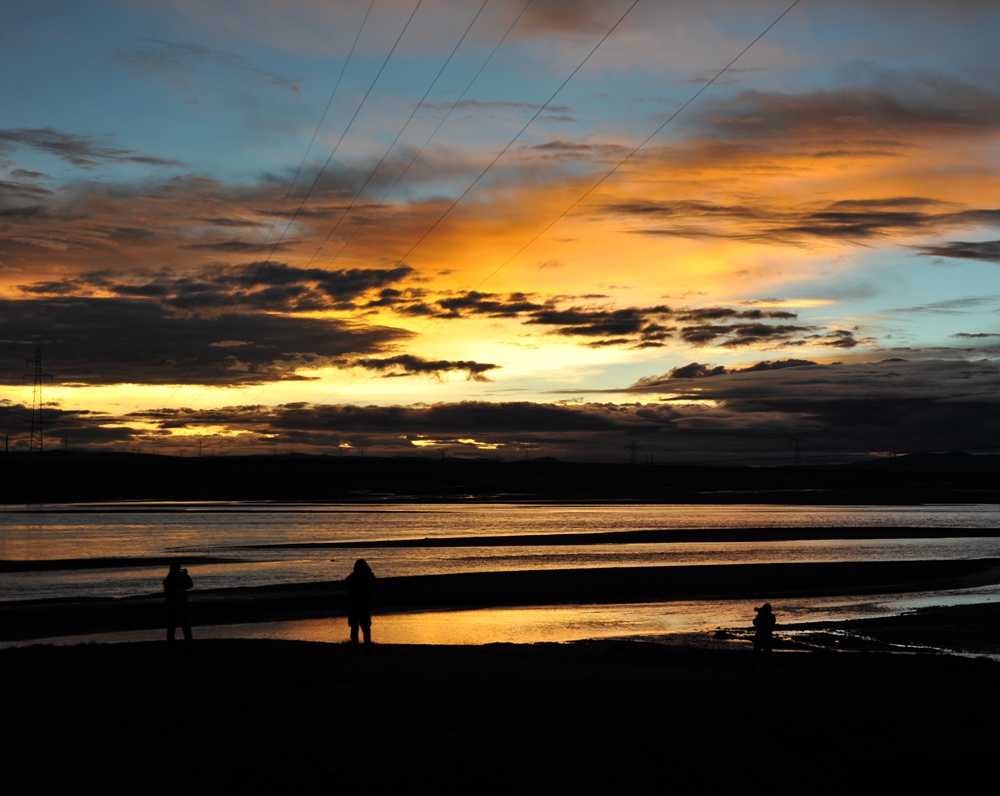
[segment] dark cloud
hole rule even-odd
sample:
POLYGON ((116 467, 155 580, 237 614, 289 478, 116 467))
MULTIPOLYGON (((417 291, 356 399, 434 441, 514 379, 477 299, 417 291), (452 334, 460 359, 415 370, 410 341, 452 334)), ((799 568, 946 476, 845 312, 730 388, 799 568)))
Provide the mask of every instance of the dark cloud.
MULTIPOLYGON (((530 151, 539 152, 556 161, 581 161, 592 162, 612 159, 620 160, 631 152, 631 148, 614 144, 598 144, 577 142, 568 140, 553 140, 545 143, 532 146, 530 151)), ((564 118, 560 121, 573 121, 568 118, 564 118)))
POLYGON ((953 135, 958 131, 991 131, 1000 127, 1000 96, 994 91, 941 74, 891 72, 869 64, 855 64, 849 79, 854 85, 835 90, 819 90, 795 94, 778 92, 744 91, 726 101, 715 103, 702 114, 702 120, 719 136, 741 139, 814 135, 818 132, 860 130, 863 135, 890 130, 922 130, 953 135))
MULTIPOLYGON (((472 99, 463 99, 456 103, 424 103, 422 107, 427 109, 448 111, 453 109, 459 111, 487 112, 497 110, 512 110, 537 111, 540 106, 536 104, 506 101, 484 101, 472 99)), ((545 107, 549 113, 565 113, 572 110, 570 106, 558 105, 549 105, 545 107)))
MULTIPOLYGON (((689 201, 663 202, 642 201, 618 202, 602 206, 605 211, 633 216, 660 224, 631 230, 633 234, 694 238, 737 240, 767 244, 793 244, 809 238, 833 239, 856 242, 903 233, 910 234, 931 233, 957 225, 998 223, 993 209, 959 210, 945 203, 923 197, 886 197, 873 200, 842 200, 821 206, 805 205, 791 209, 769 205, 763 201, 751 205, 717 204, 689 201)), ((992 260, 996 255, 996 244, 956 244, 952 245, 921 247, 917 251, 938 256, 972 257, 992 260)))
MULTIPOLYGON (((184 248, 207 250, 213 250, 225 252, 250 253, 254 253, 258 252, 262 249, 262 245, 257 242, 234 240, 227 240, 207 243, 197 243, 187 244, 184 248)), ((266 247, 270 251, 281 251, 285 249, 290 248, 291 244, 279 243, 271 243, 266 247)))
POLYGON ((691 363, 688 365, 674 368, 670 370, 666 377, 668 379, 677 379, 700 378, 722 375, 727 372, 725 367, 721 366, 712 367, 698 363, 691 363))
POLYGON ((792 344, 806 333, 814 331, 816 327, 783 324, 771 325, 760 323, 738 323, 727 325, 701 324, 684 327, 681 331, 681 336, 684 341, 694 345, 713 345, 734 348, 756 345, 792 344))
POLYGON ((646 308, 628 308, 615 310, 593 309, 574 307, 562 310, 539 310, 531 313, 525 323, 531 325, 541 325, 558 327, 552 333, 567 336, 585 336, 590 337, 620 335, 634 335, 644 338, 648 335, 656 339, 661 339, 670 334, 670 330, 652 321, 671 316, 671 310, 664 306, 646 308))
MULTIPOLYGON (((90 449, 109 448, 118 450, 132 449, 143 439, 150 439, 155 436, 165 436, 167 432, 155 432, 151 434, 137 423, 122 422, 121 418, 99 412, 63 408, 47 402, 44 412, 46 450, 64 444, 73 448, 85 447, 90 449)), ((28 450, 31 425, 31 406, 0 401, 0 420, 8 434, 10 447, 14 450, 28 450)))
POLYGON ((19 217, 21 218, 35 216, 41 214, 41 207, 36 204, 31 206, 27 206, 0 208, 0 218, 12 218, 19 217))
POLYGON ((897 313, 927 313, 937 315, 958 315, 985 305, 995 303, 1000 297, 993 295, 973 296, 942 300, 928 304, 909 307, 902 307, 886 310, 886 312, 897 313))
POLYGON ((752 320, 775 319, 789 320, 797 318, 797 314, 789 311, 743 310, 736 310, 726 307, 705 307, 707 308, 687 309, 677 312, 676 319, 685 322, 700 322, 737 319, 752 320))
POLYGON ((381 285, 403 280, 413 272, 408 265, 383 270, 373 269, 324 270, 317 268, 301 269, 283 263, 253 262, 237 266, 215 265, 194 274, 174 274, 167 272, 148 274, 138 273, 124 277, 108 271, 91 272, 56 282, 43 282, 18 286, 21 291, 36 295, 94 295, 103 291, 125 296, 159 297, 164 306, 177 310, 211 315, 232 309, 236 305, 264 310, 313 311, 328 309, 353 309, 356 301, 381 285))
MULTIPOLYGON (((675 406, 691 399, 700 409, 687 411, 685 420, 674 423, 691 431, 695 425, 704 433, 742 435, 749 450, 755 434, 802 435, 806 441, 804 450, 818 453, 835 451, 944 450, 982 447, 1000 433, 1000 415, 993 416, 1000 402, 1000 365, 995 361, 910 361, 894 358, 882 362, 824 365, 800 360, 766 363, 694 380, 698 386, 670 402, 675 406), (716 409, 704 408, 706 399, 715 403, 716 409)), ((668 377, 641 379, 630 391, 676 393, 687 380, 668 377)), ((690 373, 714 373, 713 367, 692 362, 690 373)))
POLYGON ((34 199, 44 198, 53 195, 53 191, 38 183, 1 181, 0 179, 0 198, 5 200, 9 198, 34 199))
MULTIPOLYGON (((46 413, 46 428, 53 437, 70 443, 115 446, 193 445, 169 440, 170 430, 183 428, 211 444, 245 453, 293 449, 305 452, 331 452, 345 445, 377 454, 437 455, 455 445, 455 450, 477 450, 507 457, 550 455, 567 459, 624 461, 626 443, 635 441, 657 461, 726 461, 792 464, 790 438, 799 436, 805 460, 892 451, 981 449, 1000 438, 1000 365, 996 360, 907 361, 893 358, 879 362, 823 365, 801 361, 761 363, 721 374, 712 366, 693 363, 666 376, 642 379, 627 391, 670 396, 657 403, 594 403, 466 402, 403 406, 312 405, 301 403, 272 406, 234 406, 203 410, 177 407, 134 412, 119 418, 55 407, 46 413), (226 438, 213 436, 220 425, 228 429, 226 438)), ((21 445, 29 429, 30 410, 9 402, 0 402, 0 419, 11 431, 15 446, 21 445)), ((59 363, 46 361, 46 370, 54 371, 59 363)))
POLYGON ((1000 240, 972 242, 952 241, 937 245, 917 247, 917 251, 924 255, 949 258, 981 260, 987 262, 1000 263, 1000 240))
MULTIPOLYGON (((832 330, 821 336, 812 336, 809 338, 814 344, 822 346, 838 348, 854 348, 862 342, 855 337, 853 331, 847 330, 832 330)), ((869 340, 864 342, 874 342, 869 340)))
POLYGON ((34 180, 51 179, 51 176, 45 173, 16 168, 11 171, 11 177, 18 179, 30 179, 34 180))
POLYGON ((287 372, 286 378, 303 378, 295 372, 303 368, 341 364, 344 358, 378 354, 412 336, 401 330, 339 321, 271 315, 261 316, 242 311, 228 317, 223 328, 221 319, 172 313, 158 300, 142 298, 47 297, 43 299, 0 300, 0 339, 25 341, 21 350, 8 346, 8 355, 16 361, 4 370, 6 383, 21 383, 23 368, 16 363, 41 347, 48 370, 58 383, 108 384, 178 384, 182 383, 255 384, 269 382, 287 372), (225 340, 211 343, 224 328, 225 340))
POLYGON ((50 127, 43 128, 0 129, 0 152, 16 147, 24 147, 38 150, 57 157, 72 165, 87 169, 91 169, 99 166, 118 163, 138 163, 157 166, 180 166, 184 164, 177 161, 136 154, 131 150, 115 148, 100 144, 91 137, 62 132, 50 127))
POLYGON ((438 378, 449 372, 464 372, 469 381, 490 381, 485 374, 500 367, 494 364, 467 361, 429 360, 409 354, 383 358, 369 358, 353 360, 353 365, 368 369, 388 372, 384 377, 399 377, 409 375, 427 375, 438 378))
POLYGON ((950 336, 957 338, 968 339, 995 338, 1000 337, 1000 333, 957 333, 950 336))
MULTIPOLYGON (((207 410, 175 408, 134 412, 123 418, 124 424, 154 424, 157 430, 151 435, 136 434, 133 441, 148 445, 173 428, 227 427, 241 439, 234 444, 243 452, 270 451, 274 445, 315 452, 327 452, 347 445, 383 455, 428 453, 420 444, 434 440, 430 455, 437 456, 450 445, 497 450, 508 456, 518 456, 525 449, 553 454, 591 447, 601 437, 611 436, 616 453, 621 446, 621 435, 635 428, 654 428, 650 418, 638 418, 633 408, 598 405, 575 407, 524 402, 463 402, 408 406, 378 406, 289 404, 277 406, 238 406, 207 410)), ((668 418, 670 410, 657 408, 651 414, 668 418)), ((231 439, 219 442, 232 448, 231 439)))
POLYGON ((661 388, 669 389, 667 382, 674 379, 687 379, 713 377, 729 374, 758 372, 816 365, 817 363, 807 360, 788 359, 775 361, 765 360, 744 368, 727 369, 727 367, 693 362, 687 365, 673 368, 666 374, 662 376, 644 377, 631 386, 628 391, 636 391, 657 390, 661 388))
POLYGON ((481 314, 490 317, 515 317, 521 314, 544 311, 553 306, 550 302, 540 303, 526 293, 513 293, 503 297, 496 294, 471 291, 462 295, 438 300, 437 304, 443 310, 442 317, 459 317, 470 314, 481 314))
POLYGON ((805 367, 817 365, 817 363, 809 360, 791 359, 786 360, 772 361, 763 361, 741 369, 732 369, 734 373, 747 372, 755 372, 769 370, 777 370, 796 367, 805 367))
POLYGON ((300 90, 297 79, 293 79, 259 68, 245 57, 197 44, 178 43, 154 39, 144 39, 145 46, 119 50, 116 54, 117 60, 141 77, 164 76, 177 85, 186 86, 197 80, 202 80, 211 70, 224 69, 252 83, 298 94, 300 90))
POLYGON ((436 315, 443 318, 458 318, 475 316, 517 318, 528 327, 545 327, 547 334, 570 338, 581 338, 580 344, 594 348, 617 347, 638 349, 662 346, 666 340, 677 338, 692 345, 718 345, 726 347, 769 346, 785 344, 849 347, 859 344, 852 332, 786 324, 770 324, 765 321, 795 320, 798 314, 783 310, 737 309, 726 307, 684 308, 675 310, 665 305, 611 309, 604 306, 567 305, 567 296, 546 298, 524 293, 498 294, 473 291, 443 298, 436 302, 437 310, 419 297, 399 292, 381 296, 371 304, 381 306, 393 306, 398 312, 417 315, 436 315))
POLYGON ((237 218, 221 217, 200 218, 199 220, 213 225, 227 227, 251 227, 255 228, 263 226, 262 222, 258 220, 237 218))
MULTIPOLYGON (((330 224, 342 216, 346 207, 341 200, 352 192, 352 181, 362 179, 360 170, 332 168, 314 189, 309 208, 297 217, 294 235, 274 235, 262 249, 263 233, 274 221, 274 211, 287 191, 291 175, 272 180, 267 176, 237 185, 189 175, 122 183, 99 180, 83 181, 61 187, 53 196, 41 190, 15 195, 0 188, 0 211, 8 211, 10 225, 0 237, 0 261, 46 262, 45 250, 59 252, 58 263, 66 273, 113 266, 121 270, 135 270, 139 262, 145 267, 177 267, 178 263, 204 265, 206 260, 191 256, 193 251, 232 262, 261 250, 261 257, 273 257, 293 246, 309 248, 319 244, 316 236, 329 234, 330 224), (232 227, 249 232, 231 235, 232 227)), ((370 233, 354 237, 355 247, 375 246, 374 224, 370 233)), ((420 224, 410 214, 405 223, 420 224)), ((361 261, 377 263, 379 259, 362 257, 361 261)))

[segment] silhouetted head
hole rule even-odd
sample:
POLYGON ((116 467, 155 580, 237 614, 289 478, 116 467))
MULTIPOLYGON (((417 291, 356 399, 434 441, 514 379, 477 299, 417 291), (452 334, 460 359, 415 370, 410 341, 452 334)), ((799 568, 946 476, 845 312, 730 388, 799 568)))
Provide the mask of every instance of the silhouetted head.
POLYGON ((755 612, 760 613, 762 612, 767 613, 772 613, 772 607, 770 603, 766 603, 759 608, 755 607, 755 612))
POLYGON ((174 575, 180 574, 181 568, 180 563, 170 563, 169 570, 169 574, 174 575))
POLYGON ((371 572, 370 568, 365 559, 358 559, 355 563, 354 568, 354 572, 358 573, 362 573, 371 572))

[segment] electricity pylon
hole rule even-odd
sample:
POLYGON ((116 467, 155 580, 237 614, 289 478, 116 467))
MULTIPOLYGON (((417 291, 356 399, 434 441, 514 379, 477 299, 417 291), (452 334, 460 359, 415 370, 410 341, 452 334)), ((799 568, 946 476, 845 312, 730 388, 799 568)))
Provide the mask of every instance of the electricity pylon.
POLYGON ((43 453, 42 384, 44 379, 53 379, 51 375, 44 373, 41 366, 41 350, 37 348, 34 360, 26 360, 29 366, 34 364, 34 373, 25 374, 24 379, 33 377, 33 389, 31 423, 31 431, 29 445, 29 454, 37 449, 39 453, 43 453))

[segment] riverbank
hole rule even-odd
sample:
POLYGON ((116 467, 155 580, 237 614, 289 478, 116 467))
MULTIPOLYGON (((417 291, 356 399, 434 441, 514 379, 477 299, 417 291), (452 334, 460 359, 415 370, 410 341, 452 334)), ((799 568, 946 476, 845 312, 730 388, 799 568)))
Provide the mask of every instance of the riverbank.
POLYGON ((376 646, 370 654, 357 654, 348 645, 234 640, 200 642, 195 653, 167 656, 164 643, 28 648, 0 651, 4 676, 24 697, 11 722, 16 739, 6 747, 19 769, 57 786, 97 782, 105 793, 187 791, 388 793, 414 790, 441 793, 640 792, 667 789, 680 792, 781 791, 783 783, 817 793, 874 792, 939 782, 961 790, 966 762, 993 760, 1000 736, 994 714, 1000 691, 1000 664, 951 656, 777 651, 771 672, 752 672, 749 647, 729 641, 709 649, 626 642, 466 647, 376 646))

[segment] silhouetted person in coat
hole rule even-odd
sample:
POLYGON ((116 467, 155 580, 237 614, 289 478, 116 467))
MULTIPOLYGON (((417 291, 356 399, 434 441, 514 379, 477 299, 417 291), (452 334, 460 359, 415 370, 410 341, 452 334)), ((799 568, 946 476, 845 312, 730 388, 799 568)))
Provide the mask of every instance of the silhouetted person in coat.
POLYGON ((165 600, 168 650, 172 651, 174 644, 176 629, 179 624, 182 628, 185 640, 185 650, 191 647, 192 635, 188 609, 187 591, 193 588, 193 583, 186 569, 182 569, 179 563, 171 563, 167 577, 163 581, 163 585, 165 600))
POLYGON ((772 611, 772 606, 766 602, 761 608, 755 608, 756 616, 753 621, 755 629, 753 652, 753 670, 756 671, 760 656, 766 654, 769 672, 771 668, 771 654, 773 647, 773 631, 776 625, 776 619, 772 611))
POLYGON ((352 644, 357 645, 359 640, 359 628, 363 633, 365 645, 369 645, 371 641, 371 624, 372 594, 375 577, 367 563, 364 559, 358 559, 355 564, 353 571, 345 580, 348 590, 347 603, 348 621, 350 628, 350 637, 352 644))

